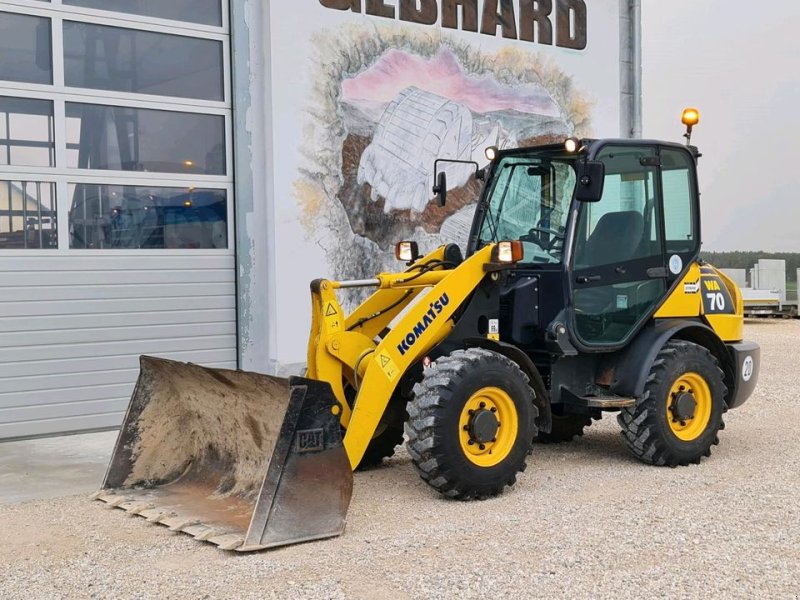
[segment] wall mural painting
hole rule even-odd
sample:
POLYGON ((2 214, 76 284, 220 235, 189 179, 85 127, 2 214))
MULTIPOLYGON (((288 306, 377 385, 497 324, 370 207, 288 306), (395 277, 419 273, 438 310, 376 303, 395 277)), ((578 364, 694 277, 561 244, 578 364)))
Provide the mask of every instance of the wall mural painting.
POLYGON ((411 238, 419 242, 421 251, 429 251, 445 241, 465 245, 481 184, 472 177, 474 169, 460 165, 447 166, 448 204, 440 209, 432 194, 435 158, 474 160, 485 167, 484 148, 494 145, 501 148, 560 141, 571 135, 591 136, 591 103, 553 61, 537 53, 510 46, 490 54, 441 34, 423 34, 402 29, 353 26, 321 33, 314 39, 318 65, 302 148, 307 164, 295 186, 295 195, 303 210, 303 222, 310 238, 324 248, 330 263, 320 270, 335 278, 363 278, 381 271, 399 269, 393 251, 395 242, 411 238))

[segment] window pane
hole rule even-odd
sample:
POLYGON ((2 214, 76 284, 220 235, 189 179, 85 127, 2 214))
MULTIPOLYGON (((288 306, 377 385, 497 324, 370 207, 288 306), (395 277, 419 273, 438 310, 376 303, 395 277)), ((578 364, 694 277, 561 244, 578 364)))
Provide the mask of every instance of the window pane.
POLYGON ((67 129, 67 163, 70 168, 221 175, 226 172, 224 117, 167 111, 71 103, 66 103, 67 129))
POLYGON ((222 43, 217 41, 74 22, 64 22, 65 82, 66 86, 223 101, 222 43))
POLYGON ((52 84, 52 60, 50 20, 46 18, 0 12, 0 79, 13 81, 42 84, 52 84))
POLYGON ((55 191, 55 184, 51 183, 22 181, 0 181, 0 249, 57 249, 57 225, 55 191))
POLYGON ((128 13, 159 18, 185 21, 190 22, 218 26, 222 24, 222 13, 220 0, 138 0, 134 2, 130 0, 64 0, 63 4, 75 6, 128 13))
POLYGON ((6 97, 0 97, 0 165, 31 166, 40 166, 49 167, 54 166, 53 106, 52 101, 6 97))
POLYGON ((656 178, 659 172, 656 167, 643 165, 644 159, 656 157, 655 147, 610 147, 601 150, 597 158, 607 165, 602 199, 596 203, 582 203, 578 220, 574 267, 576 272, 573 300, 576 331, 583 342, 589 344, 615 345, 623 342, 654 309, 663 296, 665 281, 661 278, 651 278, 647 269, 664 267, 660 236, 660 207, 657 196, 656 178))
POLYGON ((578 238, 576 242, 575 269, 611 264, 662 254, 658 232, 658 211, 655 181, 657 169, 639 164, 641 158, 655 156, 655 149, 607 147, 598 158, 606 164, 606 174, 602 199, 596 203, 582 203, 578 225, 578 238))
POLYGON ((690 158, 683 153, 678 151, 665 149, 662 153, 662 182, 667 252, 672 253, 690 253, 696 248, 697 244, 694 228, 694 213, 693 190, 690 158))
POLYGON ((69 191, 72 203, 69 215, 70 247, 75 249, 227 249, 227 200, 225 191, 194 188, 164 188, 85 184, 70 184, 69 191))

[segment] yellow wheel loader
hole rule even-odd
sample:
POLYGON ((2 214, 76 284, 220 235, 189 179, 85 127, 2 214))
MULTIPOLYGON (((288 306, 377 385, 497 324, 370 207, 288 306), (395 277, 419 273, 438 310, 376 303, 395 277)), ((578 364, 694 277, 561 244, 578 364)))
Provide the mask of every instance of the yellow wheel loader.
MULTIPOLYGON (((656 141, 569 139, 563 144, 487 152, 490 165, 475 174, 485 181, 465 248, 447 244, 421 257, 415 242, 398 243, 397 257, 406 263, 404 270, 361 281, 316 280, 311 284, 312 320, 305 377, 283 379, 252 373, 216 370, 143 356, 141 373, 98 500, 231 550, 249 551, 342 534, 353 485, 352 471, 361 464, 374 464, 391 454, 404 437, 415 469, 432 488, 453 499, 479 499, 495 496, 514 483, 536 441, 570 440, 604 412, 615 412, 631 452, 646 463, 671 467, 699 462, 717 444, 725 411, 739 406, 750 396, 758 378, 760 347, 743 339, 743 301, 738 287, 721 272, 700 260, 700 214, 695 147, 656 141), (355 287, 374 287, 374 293, 347 315, 336 292, 355 287)), ((441 204, 446 203, 446 175, 439 173, 434 190, 441 204)), ((684 119, 690 131, 698 116, 689 110, 684 119)))

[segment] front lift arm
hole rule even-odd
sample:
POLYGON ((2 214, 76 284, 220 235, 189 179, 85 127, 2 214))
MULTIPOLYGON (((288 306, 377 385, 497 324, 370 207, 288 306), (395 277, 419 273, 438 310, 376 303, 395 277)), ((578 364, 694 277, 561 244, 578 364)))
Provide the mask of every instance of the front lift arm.
POLYGON ((452 318, 457 309, 467 300, 486 275, 485 265, 490 262, 493 245, 483 248, 455 268, 442 270, 426 270, 425 266, 442 262, 444 254, 443 247, 422 259, 406 272, 395 274, 382 273, 374 280, 353 282, 315 281, 312 285, 312 326, 308 352, 308 377, 328 382, 343 408, 341 420, 346 429, 344 445, 353 469, 359 464, 401 377, 415 363, 448 336, 454 325, 452 318), (375 286, 378 290, 349 316, 345 317, 335 295, 335 290, 358 286, 375 286), (357 391, 351 413, 344 390, 345 380, 357 391), (381 340, 377 336, 405 309, 409 309, 381 340), (417 303, 408 308, 415 298, 417 303))

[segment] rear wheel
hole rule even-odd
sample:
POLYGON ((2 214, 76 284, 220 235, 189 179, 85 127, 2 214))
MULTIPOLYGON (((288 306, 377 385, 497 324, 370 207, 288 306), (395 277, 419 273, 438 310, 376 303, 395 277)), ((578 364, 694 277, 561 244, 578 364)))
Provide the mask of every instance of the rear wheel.
POLYGON ((415 387, 415 396, 408 406, 409 421, 406 425, 407 447, 415 468, 423 479, 436 490, 452 498, 464 499, 483 498, 500 494, 504 488, 515 483, 517 473, 523 470, 536 433, 535 419, 538 413, 527 377, 514 362, 499 354, 485 349, 475 348, 454 352, 437 360, 426 372, 422 382, 415 387))
POLYGON ((627 444, 633 453, 644 462, 661 466, 682 466, 699 462, 705 456, 710 456, 712 446, 719 443, 718 433, 724 426, 722 416, 726 409, 724 376, 715 359, 706 348, 690 342, 674 340, 667 343, 657 356, 651 369, 644 392, 633 407, 623 410, 618 417, 627 444))

